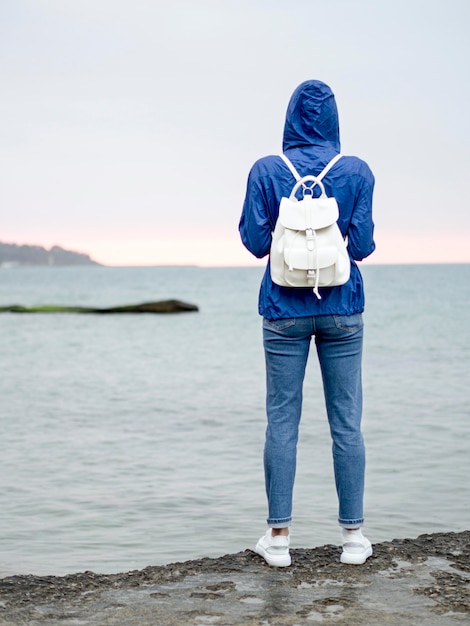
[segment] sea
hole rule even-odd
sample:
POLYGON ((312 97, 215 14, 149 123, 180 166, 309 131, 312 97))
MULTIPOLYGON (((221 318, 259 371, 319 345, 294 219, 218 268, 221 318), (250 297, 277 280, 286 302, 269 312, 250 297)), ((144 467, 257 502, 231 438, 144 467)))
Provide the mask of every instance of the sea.
MULTIPOLYGON (((265 387, 261 324, 256 305, 263 268, 143 267, 76 266, 72 267, 5 267, 0 269, 0 306, 53 304, 104 307, 177 298, 198 305, 199 311, 176 314, 0 314, 0 577, 16 574, 61 575, 83 571, 115 573, 203 557, 217 557, 251 548, 265 531, 266 509, 262 461, 265 425, 265 387)), ((363 265, 362 271, 366 288, 363 431, 367 448, 365 532, 373 543, 431 533, 470 529, 470 264, 453 265, 363 265)), ((292 547, 312 547, 339 542, 330 439, 316 354, 312 351, 305 382, 292 527, 292 547)))

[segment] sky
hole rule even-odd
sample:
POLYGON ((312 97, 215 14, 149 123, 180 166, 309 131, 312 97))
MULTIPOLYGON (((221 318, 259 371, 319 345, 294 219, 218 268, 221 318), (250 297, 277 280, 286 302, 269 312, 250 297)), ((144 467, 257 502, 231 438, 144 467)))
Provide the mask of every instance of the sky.
POLYGON ((96 261, 111 265, 195 264, 205 266, 260 265, 240 243, 238 228, 248 173, 255 159, 281 151, 286 105, 296 86, 312 77, 328 83, 335 94, 339 111, 342 153, 358 155, 368 163, 375 175, 374 212, 377 250, 365 263, 425 263, 470 262, 470 209, 467 190, 470 168, 470 37, 470 2, 466 0, 288 0, 0 0, 0 241, 19 244, 56 245, 90 254, 96 261))

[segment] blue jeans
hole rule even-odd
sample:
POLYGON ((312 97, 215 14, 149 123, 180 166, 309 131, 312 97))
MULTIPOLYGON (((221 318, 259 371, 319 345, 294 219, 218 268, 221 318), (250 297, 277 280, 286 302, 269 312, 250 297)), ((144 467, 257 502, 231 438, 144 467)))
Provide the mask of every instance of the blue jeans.
POLYGON ((327 315, 270 321, 263 319, 263 335, 266 365, 267 391, 267 425, 264 455, 265 478, 269 512, 267 522, 270 527, 277 528, 289 526, 292 519, 292 498, 296 467, 296 455, 299 425, 302 411, 303 384, 311 340, 314 336, 322 375, 324 393, 331 436, 336 487, 339 504, 339 524, 345 528, 355 528, 363 524, 363 503, 365 460, 365 448, 360 428, 362 411, 362 387, 361 370, 363 335, 363 316, 359 313, 348 316, 338 315, 327 315))

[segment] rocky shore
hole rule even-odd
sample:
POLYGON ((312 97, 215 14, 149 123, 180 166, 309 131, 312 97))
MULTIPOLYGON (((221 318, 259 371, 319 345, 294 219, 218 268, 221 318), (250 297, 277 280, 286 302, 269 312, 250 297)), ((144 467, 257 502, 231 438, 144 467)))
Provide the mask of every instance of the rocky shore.
POLYGON ((375 625, 406 625, 435 626, 470 623, 470 530, 459 533, 441 533, 375 544, 373 556, 362 566, 351 566, 339 564, 339 546, 328 545, 313 549, 295 549, 291 551, 293 563, 290 568, 276 569, 268 567, 260 557, 250 550, 214 559, 208 558, 118 574, 104 575, 87 572, 60 577, 24 575, 0 579, 0 625, 122 626, 227 625, 291 626, 314 623, 354 626, 375 625))

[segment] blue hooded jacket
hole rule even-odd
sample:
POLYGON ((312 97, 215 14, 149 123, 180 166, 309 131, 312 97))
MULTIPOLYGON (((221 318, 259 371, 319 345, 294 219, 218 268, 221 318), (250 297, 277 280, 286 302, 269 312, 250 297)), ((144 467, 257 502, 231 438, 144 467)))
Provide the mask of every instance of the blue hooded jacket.
MULTIPOLYGON (((270 320, 330 314, 349 315, 364 311, 364 295, 362 278, 356 263, 371 254, 375 248, 373 239, 372 202, 374 179, 372 172, 365 162, 355 156, 343 156, 333 167, 323 180, 327 195, 336 197, 340 215, 338 224, 343 236, 348 235, 348 249, 351 260, 351 277, 345 285, 325 288, 320 288, 321 300, 317 299, 311 288, 299 288, 281 287, 272 282, 268 263, 261 285, 259 297, 259 313, 270 320)), ((310 80, 301 84, 293 93, 287 109, 283 140, 283 150, 302 177, 308 174, 318 175, 326 165, 340 150, 338 115, 334 95, 328 86, 318 80, 310 80)), ((272 235, 278 215, 280 201, 283 196, 289 196, 295 181, 290 171, 279 156, 268 156, 256 161, 249 174, 246 195, 239 226, 240 234, 245 247, 258 258, 264 258, 270 251, 272 235)))

